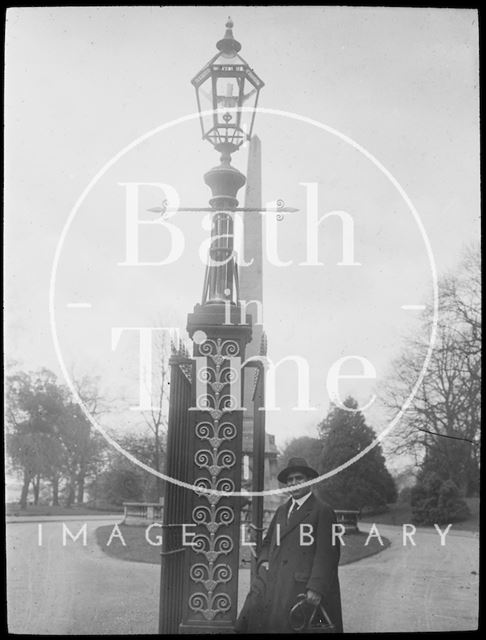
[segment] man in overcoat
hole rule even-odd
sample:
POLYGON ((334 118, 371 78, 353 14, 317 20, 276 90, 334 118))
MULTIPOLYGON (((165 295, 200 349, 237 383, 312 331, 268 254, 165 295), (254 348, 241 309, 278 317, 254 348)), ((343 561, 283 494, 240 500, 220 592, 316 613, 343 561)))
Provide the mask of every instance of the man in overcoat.
POLYGON ((302 483, 318 476, 318 472, 311 468, 303 458, 291 458, 287 466, 278 476, 278 480, 289 487, 291 498, 277 509, 263 542, 258 562, 258 573, 265 577, 265 594, 259 610, 258 632, 263 633, 293 633, 289 621, 289 613, 299 594, 305 593, 308 603, 315 605, 322 603, 335 627, 336 632, 342 632, 342 618, 338 569, 340 553, 339 537, 333 534, 333 525, 336 521, 335 514, 329 506, 313 494, 310 487, 297 487, 302 483))

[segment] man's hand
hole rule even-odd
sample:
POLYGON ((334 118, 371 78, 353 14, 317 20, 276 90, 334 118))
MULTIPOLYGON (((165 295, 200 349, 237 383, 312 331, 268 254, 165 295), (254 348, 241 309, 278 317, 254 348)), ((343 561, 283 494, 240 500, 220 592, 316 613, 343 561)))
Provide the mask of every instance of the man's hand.
POLYGON ((267 570, 268 570, 269 566, 269 565, 268 561, 263 561, 260 565, 260 567, 262 567, 267 570))
POLYGON ((321 596, 320 594, 316 592, 311 590, 307 590, 306 597, 307 602, 314 606, 318 606, 321 600, 321 596))

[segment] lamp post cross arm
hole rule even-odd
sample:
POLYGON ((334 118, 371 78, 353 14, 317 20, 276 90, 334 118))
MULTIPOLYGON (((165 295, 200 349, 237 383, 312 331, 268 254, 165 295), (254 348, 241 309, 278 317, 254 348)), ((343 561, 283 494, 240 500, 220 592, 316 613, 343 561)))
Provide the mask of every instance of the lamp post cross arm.
MULTIPOLYGON (((300 211, 299 209, 291 207, 280 207, 238 207, 228 210, 231 212, 251 212, 274 213, 295 213, 300 211)), ((209 207, 186 207, 172 208, 163 206, 161 207, 154 207, 147 209, 147 211, 164 215, 170 212, 182 212, 186 213, 203 212, 210 212, 214 213, 216 209, 209 207)))

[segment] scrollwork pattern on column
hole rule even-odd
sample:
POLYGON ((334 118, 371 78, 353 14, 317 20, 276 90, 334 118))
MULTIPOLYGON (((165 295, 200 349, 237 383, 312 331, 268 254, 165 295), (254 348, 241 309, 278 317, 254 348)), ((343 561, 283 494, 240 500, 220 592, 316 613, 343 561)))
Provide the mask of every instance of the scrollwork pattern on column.
POLYGON ((230 366, 229 359, 238 356, 240 349, 237 340, 207 339, 199 348, 200 355, 207 357, 207 366, 201 368, 197 375, 200 381, 205 382, 207 391, 205 397, 198 399, 198 407, 209 413, 210 419, 199 420, 195 426, 195 434, 198 444, 194 457, 195 465, 206 473, 196 478, 194 484, 202 489, 218 490, 221 494, 211 494, 195 491, 201 502, 192 510, 192 522, 200 528, 191 541, 193 552, 201 557, 201 561, 193 563, 190 568, 190 577, 193 582, 200 583, 205 590, 193 593, 189 599, 189 607, 209 621, 231 609, 232 603, 230 595, 220 589, 232 579, 233 572, 230 565, 223 559, 235 549, 232 537, 223 531, 235 521, 235 512, 232 506, 218 504, 226 493, 230 493, 236 489, 233 480, 223 474, 231 472, 237 462, 235 453, 223 445, 237 437, 237 429, 229 415, 236 407, 235 399, 224 389, 238 380, 239 372, 230 366))

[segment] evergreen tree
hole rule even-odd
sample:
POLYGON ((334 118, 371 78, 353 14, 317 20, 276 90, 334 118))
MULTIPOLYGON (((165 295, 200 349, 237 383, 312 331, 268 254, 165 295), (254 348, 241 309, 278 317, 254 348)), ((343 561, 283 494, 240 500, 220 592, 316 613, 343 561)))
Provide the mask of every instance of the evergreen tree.
MULTIPOLYGON (((377 444, 360 459, 338 473, 323 481, 320 492, 323 498, 336 509, 369 509, 375 512, 386 509, 387 503, 394 502, 397 496, 394 480, 387 469, 381 446, 377 444)), ((362 451, 375 440, 376 434, 366 423, 363 414, 359 411, 357 402, 349 396, 343 403, 348 410, 332 404, 328 414, 318 427, 323 444, 319 473, 329 472, 348 461, 362 451)))
POLYGON ((295 457, 299 457, 304 458, 311 467, 319 470, 323 444, 322 440, 314 437, 306 436, 300 436, 287 443, 279 458, 280 467, 283 468, 287 465, 290 458, 295 457))

